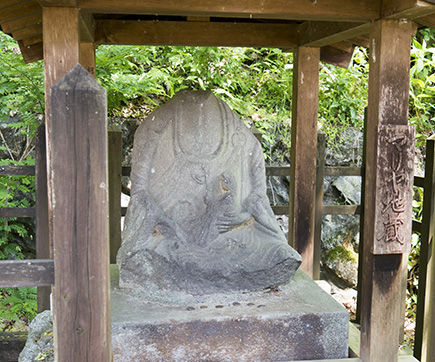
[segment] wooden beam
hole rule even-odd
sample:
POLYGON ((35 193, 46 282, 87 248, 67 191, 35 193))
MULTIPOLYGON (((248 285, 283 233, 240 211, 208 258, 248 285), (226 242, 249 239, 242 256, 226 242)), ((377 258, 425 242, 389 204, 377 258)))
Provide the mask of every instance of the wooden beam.
POLYGON ((81 66, 77 65, 51 89, 50 106, 51 112, 48 145, 52 148, 48 177, 52 195, 51 203, 53 223, 52 233, 53 237, 55 269, 54 300, 55 349, 56 361, 111 362, 110 313, 109 293, 110 287, 109 264, 109 234, 107 156, 106 93, 103 87, 81 66))
POLYGON ((40 5, 46 7, 77 7, 77 0, 37 0, 40 5))
POLYGON ((109 20, 97 20, 95 43, 100 44, 163 45, 186 45, 209 46, 260 46, 294 48, 297 44, 297 26, 290 24, 233 23, 215 22, 186 22, 164 21, 131 21, 109 20))
POLYGON ((356 37, 348 40, 350 41, 354 44, 362 47, 369 48, 370 46, 370 40, 368 36, 358 36, 360 37, 356 37))
POLYGON ((326 46, 321 48, 320 57, 320 61, 337 66, 347 69, 349 66, 352 59, 353 54, 355 46, 351 45, 349 51, 344 51, 334 46, 326 46))
POLYGON ((25 62, 28 63, 36 61, 43 59, 43 46, 42 42, 30 45, 24 45, 23 41, 18 41, 18 44, 20 48, 21 53, 25 62))
POLYGON ((370 30, 370 23, 365 23, 327 22, 318 22, 308 21, 301 24, 299 29, 300 35, 299 42, 299 46, 321 47, 343 41, 355 37, 369 34, 370 30))
POLYGON ((314 230, 315 220, 316 167, 317 137, 318 92, 319 82, 319 70, 320 48, 297 48, 294 56, 292 113, 291 166, 290 188, 289 197, 290 201, 289 216, 289 242, 302 256, 301 268, 308 276, 313 277, 314 230))
POLYGON ((33 36, 23 39, 22 42, 25 47, 34 45, 35 44, 41 43, 43 42, 43 38, 42 34, 37 35, 33 36))
POLYGON ((28 0, 30 1, 19 3, 14 6, 8 7, 0 10, 0 23, 1 23, 21 18, 33 13, 40 11, 42 9, 38 3, 28 0))
POLYGON ((1 24, 2 31, 6 33, 11 33, 18 30, 29 27, 29 26, 42 25, 42 10, 40 10, 36 12, 28 15, 24 17, 13 20, 8 21, 1 24))
MULTIPOLYGON (((377 128, 381 125, 408 125, 408 117, 410 46, 412 31, 412 21, 381 20, 372 23, 371 36, 368 114, 367 119, 367 132, 364 210, 364 228, 362 257, 364 261, 362 281, 361 316, 361 359, 365 362, 397 361, 397 355, 399 340, 399 328, 402 324, 405 300, 401 300, 402 290, 405 286, 403 282, 403 272, 407 267, 407 257, 400 254, 386 255, 374 255, 372 250, 378 239, 375 224, 376 207, 384 201, 383 195, 376 192, 377 184, 376 176, 380 161, 377 148, 377 128)), ((413 216, 407 214, 402 216, 407 219, 413 216)), ((405 174, 406 179, 413 176, 405 174)))
POLYGON ((433 16, 429 16, 421 17, 417 19, 416 20, 417 23, 430 28, 435 28, 435 16, 431 15, 433 16))
POLYGON ((42 260, 35 259, 31 260, 0 260, 0 287, 20 287, 43 286, 48 286, 54 284, 54 269, 53 260, 42 260))
POLYGON ((78 5, 81 9, 95 13, 171 15, 188 16, 212 16, 258 18, 269 18, 303 20, 360 21, 369 21, 380 17, 380 0, 353 1, 330 0, 316 1, 284 0, 241 0, 237 1, 229 0, 205 0, 201 1, 195 0, 169 0, 165 1, 157 0, 149 0, 145 1, 139 0, 78 0, 78 5))
POLYGON ((2 2, 0 4, 0 9, 6 8, 11 6, 15 6, 16 4, 20 2, 20 0, 2 0, 2 2))
POLYGON ((96 27, 94 18, 92 14, 88 13, 83 13, 81 10, 79 13, 79 25, 80 41, 83 42, 88 42, 92 43, 94 42, 95 34, 95 27, 96 27))
POLYGON ((1 207, 0 210, 0 218, 7 218, 18 217, 27 218, 27 217, 31 218, 35 217, 35 208, 31 207, 24 208, 12 207, 1 207))
POLYGON ((32 37, 37 36, 42 34, 42 24, 38 25, 32 26, 15 31, 11 34, 15 41, 21 40, 32 37))
POLYGON ((35 175, 35 166, 29 166, 9 165, 3 165, 5 166, 0 166, 0 175, 7 175, 24 176, 35 175))
POLYGON ((384 18, 395 19, 400 19, 413 20, 430 15, 435 13, 435 4, 425 1, 415 0, 382 0, 382 13, 384 18))

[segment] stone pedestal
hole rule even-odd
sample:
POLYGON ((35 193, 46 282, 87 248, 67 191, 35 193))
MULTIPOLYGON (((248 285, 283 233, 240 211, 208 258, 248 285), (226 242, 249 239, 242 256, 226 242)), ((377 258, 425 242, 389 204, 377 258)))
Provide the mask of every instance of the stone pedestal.
POLYGON ((142 300, 128 295, 116 288, 118 275, 116 266, 112 266, 112 342, 114 361, 122 362, 145 361, 161 362, 238 361, 286 361, 346 358, 348 353, 348 312, 300 270, 291 282, 276 289, 271 289, 248 294, 214 295, 171 306, 142 300))

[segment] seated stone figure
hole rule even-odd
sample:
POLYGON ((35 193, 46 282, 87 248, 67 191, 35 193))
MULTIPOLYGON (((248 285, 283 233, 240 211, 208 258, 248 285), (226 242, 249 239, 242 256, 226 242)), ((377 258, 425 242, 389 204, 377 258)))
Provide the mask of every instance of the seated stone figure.
POLYGON ((290 280, 301 263, 301 258, 287 243, 284 235, 278 226, 266 195, 265 168, 261 146, 250 131, 225 103, 208 91, 186 92, 179 93, 170 101, 149 115, 136 131, 133 152, 131 179, 131 200, 126 217, 122 246, 118 254, 121 287, 141 287, 149 291, 171 291, 184 292, 195 295, 233 291, 253 291, 284 283, 290 280))

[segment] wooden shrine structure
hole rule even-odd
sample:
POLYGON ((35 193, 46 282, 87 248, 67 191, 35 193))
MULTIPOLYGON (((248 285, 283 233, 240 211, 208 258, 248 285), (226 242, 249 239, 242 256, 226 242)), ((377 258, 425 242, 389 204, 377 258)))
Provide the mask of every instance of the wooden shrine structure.
MULTIPOLYGON (((28 62, 45 59, 46 118, 48 215, 37 215, 38 223, 46 225, 50 235, 50 246, 37 258, 54 260, 54 307, 56 355, 58 361, 111 361, 108 256, 107 155, 106 118, 102 90, 93 85, 89 91, 84 84, 71 84, 73 94, 61 87, 52 87, 79 63, 91 73, 95 75, 95 47, 101 44, 179 45, 278 47, 294 53, 293 109, 290 202, 290 241, 303 257, 303 271, 313 276, 316 160, 319 60, 345 66, 349 63, 355 44, 370 48, 370 69, 367 120, 364 209, 364 233, 361 270, 361 362, 396 361, 404 308, 408 240, 402 240, 402 227, 407 228, 411 218, 410 206, 401 199, 385 200, 385 188, 379 182, 391 173, 393 178, 410 181, 413 176, 407 168, 401 169, 395 164, 385 166, 382 160, 389 159, 390 145, 399 149, 401 158, 411 157, 412 132, 408 127, 408 102, 411 37, 420 26, 435 27, 435 0, 238 0, 1 0, 0 5, 0 25, 3 32, 10 34, 18 41, 24 59, 28 62), (382 215, 389 206, 401 217, 386 221, 382 215), (391 249, 385 241, 399 241, 404 247, 391 249), (385 236, 379 237, 379 228, 384 228, 385 236)), ((435 344, 430 342, 435 329, 435 320, 429 310, 422 361, 434 360, 435 344)), ((40 267, 40 261, 28 261, 25 266, 27 278, 40 267)), ((435 263, 430 260, 427 275, 434 275, 435 263)), ((430 302, 435 293, 434 284, 425 298, 430 302)), ((435 283, 428 276, 428 285, 435 283)))

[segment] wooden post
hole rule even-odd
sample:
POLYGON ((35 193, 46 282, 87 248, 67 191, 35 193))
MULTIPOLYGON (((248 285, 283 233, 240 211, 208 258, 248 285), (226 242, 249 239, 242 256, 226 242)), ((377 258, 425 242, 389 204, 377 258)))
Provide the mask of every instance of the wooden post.
POLYGON ((110 248, 110 264, 116 264, 116 256, 121 244, 121 190, 122 186, 121 182, 122 170, 122 132, 118 127, 113 126, 109 128, 108 137, 108 142, 109 146, 108 153, 109 192, 109 202, 110 248))
MULTIPOLYGON (((363 250, 364 272, 362 280, 361 331, 361 359, 365 362, 397 361, 398 355, 399 329, 403 316, 403 301, 401 300, 403 284, 403 270, 407 265, 407 255, 398 254, 382 255, 374 255, 373 251, 379 240, 375 223, 377 207, 384 201, 384 196, 377 189, 377 177, 379 168, 382 164, 382 160, 377 154, 384 151, 383 145, 378 149, 378 126, 400 125, 404 126, 408 124, 410 45, 412 30, 412 22, 391 20, 380 20, 371 23, 370 45, 369 97, 367 125, 367 143, 364 206, 364 233, 363 250)), ((410 211, 402 215, 406 223, 413 218, 410 211)), ((406 172, 403 176, 409 181, 413 176, 406 172)), ((411 236, 405 235, 407 243, 411 236)))
POLYGON ((317 136, 317 154, 316 185, 315 221, 314 242, 313 265, 313 279, 318 280, 320 279, 321 245, 321 233, 322 227, 323 205, 324 179, 325 157, 326 143, 326 139, 325 134, 319 133, 317 136))
POLYGON ((291 157, 291 172, 289 197, 290 201, 289 214, 289 243, 302 255, 302 262, 301 269, 311 277, 313 276, 314 236, 316 163, 318 98, 319 76, 319 66, 320 52, 319 48, 298 48, 294 55, 293 85, 291 157))
MULTIPOLYGON (((80 51, 79 46, 79 24, 78 20, 79 14, 77 8, 57 7, 43 7, 43 27, 44 49, 44 57, 46 113, 46 122, 49 123, 49 108, 50 104, 49 99, 51 87, 78 63, 80 51)), ((50 131, 48 126, 46 132, 50 131)), ((51 151, 49 146, 48 152, 51 151)))
POLYGON ((81 65, 77 66, 55 85, 51 91, 51 141, 52 153, 49 177, 52 193, 53 238, 55 271, 54 308, 55 349, 58 361, 111 361, 110 344, 109 269, 109 235, 107 153, 106 92, 81 65))
POLYGON ((94 43, 90 42, 81 42, 80 45, 80 63, 94 78, 96 75, 96 64, 95 51, 95 47, 94 43))
MULTIPOLYGON (((35 174, 36 196, 36 259, 48 259, 52 258, 52 245, 50 245, 49 225, 48 214, 48 205, 47 176, 46 157, 45 126, 41 126, 36 130, 35 145, 35 174)), ((38 303, 38 313, 50 309, 50 299, 51 287, 38 287, 37 293, 38 303)))
POLYGON ((364 112, 364 120, 363 143, 363 150, 361 172, 361 197, 360 204, 361 208, 360 219, 360 240, 358 248, 358 271, 357 294, 357 301, 356 316, 355 321, 357 324, 361 324, 361 315, 362 293, 362 281, 364 273, 363 242, 364 244, 364 206, 365 184, 366 157, 367 147, 366 149, 367 135, 367 107, 365 107, 364 112))
POLYGON ((435 347, 434 343, 435 327, 434 302, 435 298, 435 264, 434 260, 435 250, 435 245, 433 241, 434 221, 435 176, 435 136, 433 136, 426 142, 426 161, 424 185, 424 191, 423 214, 421 238, 420 261, 419 287, 414 349, 414 356, 423 362, 428 362, 432 361, 435 354, 435 347))

